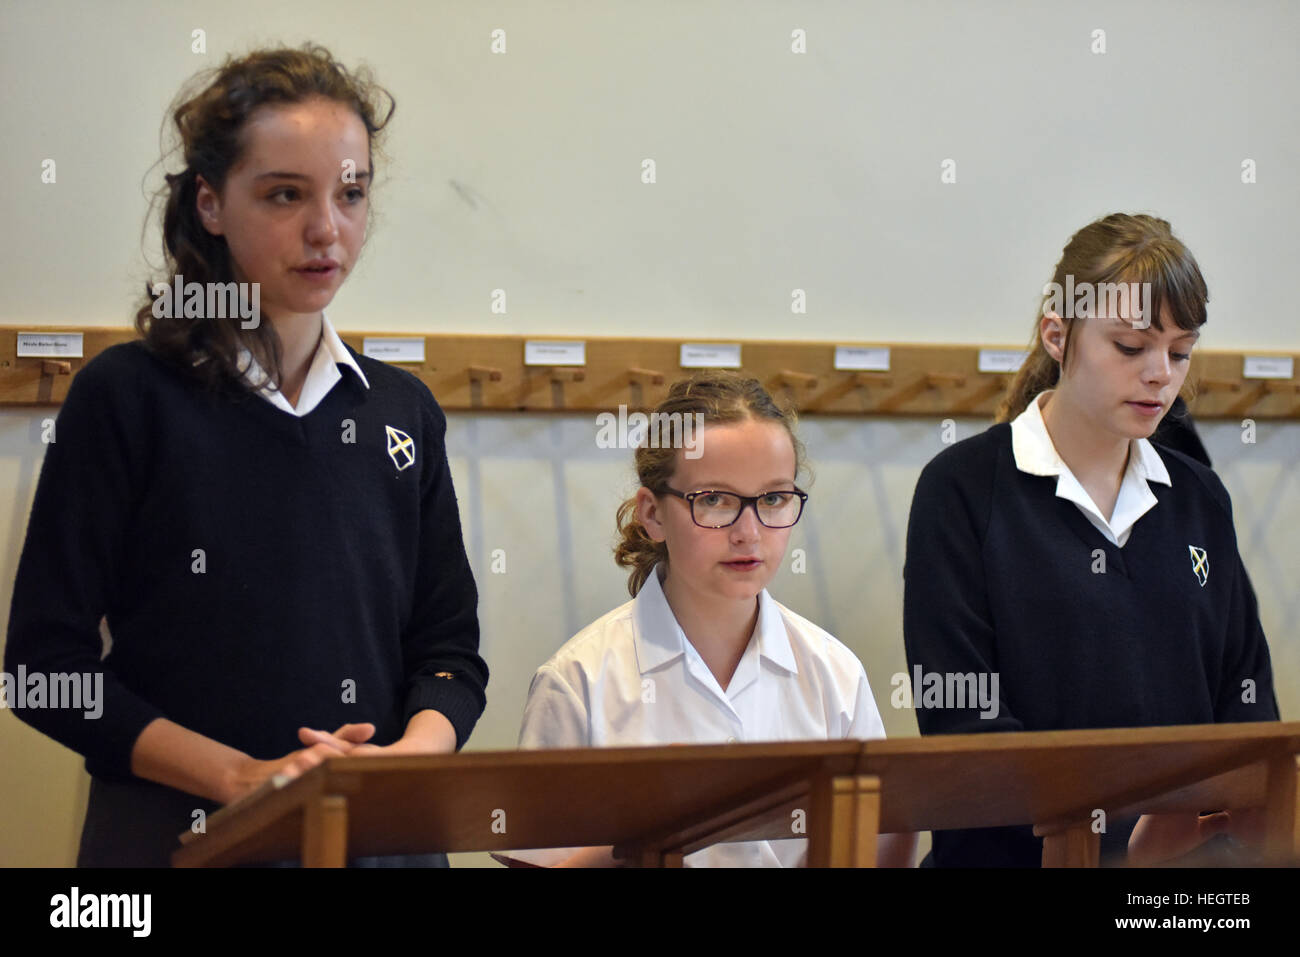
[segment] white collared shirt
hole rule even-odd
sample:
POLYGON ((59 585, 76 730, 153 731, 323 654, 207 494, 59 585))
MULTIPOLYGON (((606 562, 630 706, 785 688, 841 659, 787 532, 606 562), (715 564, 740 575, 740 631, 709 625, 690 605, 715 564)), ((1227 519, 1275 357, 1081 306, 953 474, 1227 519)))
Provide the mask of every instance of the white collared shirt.
MULTIPOLYGON (((727 688, 723 689, 681 629, 665 597, 657 574, 651 574, 636 598, 585 627, 535 673, 525 708, 519 743, 520 748, 559 748, 773 741, 884 738, 885 731, 862 664, 852 652, 831 635, 761 592, 756 628, 727 688)), ((717 845, 686 856, 686 866, 801 866, 806 854, 806 838, 717 845)), ((557 864, 576 849, 510 852, 510 856, 540 864, 557 864)))
POLYGON ((322 311, 322 333, 295 408, 282 393, 265 386, 259 389, 253 385, 263 381, 264 375, 260 365, 247 349, 241 349, 238 359, 246 380, 256 393, 278 408, 298 417, 305 416, 318 405, 343 376, 336 366, 342 362, 355 370, 362 383, 369 389, 369 382, 327 318, 322 311))
POLYGON ((1146 439, 1132 439, 1126 468, 1112 515, 1108 518, 1103 515, 1086 490, 1059 456, 1044 423, 1039 403, 1052 389, 1038 395, 1011 424, 1013 452, 1017 468, 1029 474, 1058 477, 1056 495, 1072 501, 1092 524, 1111 542, 1121 548, 1125 545, 1137 520, 1157 504, 1158 500, 1148 484, 1153 481, 1172 486, 1171 478, 1155 447, 1146 439))

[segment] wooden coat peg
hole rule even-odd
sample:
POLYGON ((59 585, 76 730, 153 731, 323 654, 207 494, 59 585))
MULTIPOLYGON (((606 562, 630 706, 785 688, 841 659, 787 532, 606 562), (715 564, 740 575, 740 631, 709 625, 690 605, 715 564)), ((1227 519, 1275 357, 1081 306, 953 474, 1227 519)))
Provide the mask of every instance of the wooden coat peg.
POLYGON ((779 382, 784 387, 792 390, 800 388, 811 389, 815 388, 819 382, 817 376, 796 371, 783 369, 779 374, 779 382))
POLYGON ((972 393, 954 404, 952 411, 956 414, 964 414, 970 412, 987 400, 1001 394, 1005 389, 1010 377, 1002 376, 986 382, 972 393))
POLYGON ((658 386, 664 384, 665 375, 661 372, 637 367, 633 367, 628 370, 627 376, 629 384, 643 386, 647 383, 651 385, 658 386))
POLYGON ((470 407, 476 409, 484 408, 483 388, 485 382, 500 382, 503 378, 503 373, 501 369, 482 365, 469 365, 467 370, 470 386, 470 407))
POLYGON ((71 375, 71 361, 51 359, 43 359, 41 365, 41 375, 38 386, 37 395, 38 402, 49 403, 53 401, 53 388, 56 376, 65 375, 71 375))
POLYGON ((878 404, 878 411, 890 413, 897 411, 900 407, 918 396, 930 388, 928 375, 921 375, 908 384, 892 392, 881 399, 878 404))
POLYGON ((585 369, 574 367, 557 367, 548 367, 548 376, 552 382, 557 384, 568 382, 579 383, 585 381, 585 369))
POLYGON ((642 408, 646 406, 645 391, 646 386, 662 386, 666 376, 661 372, 639 367, 632 367, 627 370, 627 380, 629 391, 630 405, 637 408, 642 408))
POLYGON ((957 388, 962 388, 966 385, 967 377, 961 374, 935 372, 931 372, 926 375, 927 388, 939 388, 950 386, 957 388))
POLYGON ((878 406, 878 410, 884 412, 895 412, 902 406, 928 390, 948 386, 960 388, 966 384, 966 376, 952 373, 925 373, 909 384, 882 399, 878 406))
POLYGON ((888 388, 893 386, 894 380, 891 374, 876 372, 858 372, 853 374, 850 381, 853 387, 864 389, 876 387, 888 388))
POLYGON ((1234 418, 1245 415, 1248 410, 1267 396, 1269 390, 1267 382, 1261 382, 1254 387, 1250 389, 1237 401, 1232 404, 1227 411, 1227 416, 1234 418))
MULTIPOLYGON (((1295 397, 1300 396, 1300 383, 1292 380, 1267 380, 1266 385, 1266 393, 1275 395, 1295 397)), ((1300 400, 1298 400, 1286 409, 1285 416, 1293 416, 1300 412, 1300 400)))
POLYGON ((1238 381, 1210 378, 1205 379, 1201 379, 1197 381, 1197 390, 1203 392, 1232 392, 1236 393, 1241 391, 1241 383, 1238 381))

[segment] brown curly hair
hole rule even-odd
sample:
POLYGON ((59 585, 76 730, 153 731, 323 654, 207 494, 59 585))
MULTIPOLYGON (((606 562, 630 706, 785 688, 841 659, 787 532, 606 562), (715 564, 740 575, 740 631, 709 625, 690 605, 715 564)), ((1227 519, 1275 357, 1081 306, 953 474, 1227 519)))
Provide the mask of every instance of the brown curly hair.
MULTIPOLYGON (((374 82, 366 68, 351 73, 323 47, 308 43, 300 49, 281 48, 257 50, 239 58, 229 56, 220 66, 196 75, 186 85, 168 110, 185 168, 165 175, 165 184, 154 197, 150 210, 162 202, 162 240, 168 287, 179 273, 186 283, 229 283, 235 279, 226 237, 209 233, 201 224, 196 207, 198 175, 220 194, 228 174, 241 158, 243 126, 257 109, 268 104, 295 104, 314 98, 325 98, 348 106, 361 120, 369 134, 372 177, 377 138, 396 110, 392 95, 374 82)), ((238 322, 203 322, 153 317, 154 283, 146 283, 146 300, 136 313, 134 324, 151 351, 215 389, 241 388, 240 347, 247 349, 267 372, 268 382, 277 388, 282 377, 280 340, 269 322, 245 330, 238 322)))

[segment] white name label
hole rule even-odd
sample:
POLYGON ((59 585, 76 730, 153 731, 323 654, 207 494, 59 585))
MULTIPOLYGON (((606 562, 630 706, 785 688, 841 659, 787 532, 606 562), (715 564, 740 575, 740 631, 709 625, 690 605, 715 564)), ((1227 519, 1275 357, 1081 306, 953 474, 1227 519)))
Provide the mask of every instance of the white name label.
POLYGON ((980 349, 978 357, 978 371, 982 373, 1013 373, 1017 371, 1028 356, 1027 351, 1015 350, 1004 350, 980 349))
POLYGON ((585 366, 585 341, 525 341, 525 365, 585 366))
POLYGON ((363 354, 368 357, 389 362, 425 363, 425 339, 421 337, 406 338, 388 337, 364 337, 363 342, 363 354))
POLYGON ((834 369, 839 370, 864 371, 890 371, 890 348, 872 348, 845 346, 836 346, 834 358, 834 369))
POLYGON ((681 368, 741 368, 741 344, 683 343, 680 348, 680 360, 679 364, 681 368))
POLYGON ((83 358, 83 333, 18 332, 16 357, 50 357, 83 358))
POLYGON ((1293 357, 1287 356, 1282 357, 1270 356, 1245 356, 1243 377, 1255 379, 1292 379, 1294 372, 1294 364, 1293 357))

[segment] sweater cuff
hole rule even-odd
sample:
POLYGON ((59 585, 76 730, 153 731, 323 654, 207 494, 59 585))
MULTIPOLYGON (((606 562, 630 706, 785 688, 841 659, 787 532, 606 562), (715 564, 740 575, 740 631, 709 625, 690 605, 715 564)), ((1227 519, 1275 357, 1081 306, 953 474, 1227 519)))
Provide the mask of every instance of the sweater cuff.
POLYGON ((135 744, 143 730, 156 719, 166 717, 161 710, 131 694, 119 694, 107 702, 105 708, 106 718, 111 711, 112 721, 101 728, 102 738, 94 743, 93 750, 86 750, 86 766, 89 773, 110 779, 129 779, 133 777, 131 757, 135 744))
POLYGON ((456 751, 460 750, 465 744, 484 709, 484 703, 478 694, 455 678, 430 677, 422 679, 411 687, 407 694, 403 728, 417 712, 428 709, 438 711, 452 724, 456 734, 456 751))

